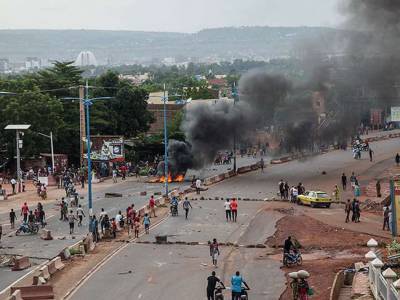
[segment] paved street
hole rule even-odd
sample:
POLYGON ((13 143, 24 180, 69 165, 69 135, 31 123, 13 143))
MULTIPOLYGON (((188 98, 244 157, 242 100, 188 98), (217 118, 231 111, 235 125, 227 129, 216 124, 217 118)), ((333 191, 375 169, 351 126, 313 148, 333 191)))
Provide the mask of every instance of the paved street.
MULTIPOLYGON (((94 293, 124 299, 152 299, 156 298, 171 299, 182 298, 205 299, 205 280, 211 270, 207 246, 129 244, 89 278, 71 299, 85 299, 94 293), (118 277, 118 286, 104 287, 104 283, 114 277, 118 277), (132 270, 131 274, 117 275, 132 270)), ((376 154, 372 163, 364 156, 362 160, 354 160, 350 151, 335 151, 301 161, 294 161, 280 165, 268 166, 264 173, 257 171, 238 176, 215 185, 201 195, 206 198, 224 197, 237 197, 255 199, 275 198, 280 179, 288 180, 290 184, 296 184, 301 180, 307 188, 320 189, 328 189, 338 182, 343 171, 350 175, 351 170, 362 175, 360 180, 373 176, 394 163, 394 155, 398 151, 399 139, 392 139, 370 144, 376 154), (326 171, 327 175, 321 175, 322 171, 326 171), (373 174, 367 176, 364 172, 373 174)), ((172 217, 152 230, 149 236, 141 237, 140 241, 155 241, 155 235, 167 235, 170 241, 200 242, 205 243, 215 237, 222 242, 232 242, 244 245, 263 243, 274 231, 275 222, 281 217, 274 211, 261 209, 269 206, 268 201, 239 201, 239 224, 227 224, 224 220, 222 200, 200 200, 196 194, 189 197, 199 200, 192 200, 193 210, 188 221, 184 220, 183 216, 172 217)), ((241 270, 253 289, 250 294, 251 299, 278 299, 286 281, 279 267, 279 263, 266 257, 266 249, 256 249, 223 247, 217 274, 227 282, 235 269, 241 270), (265 269, 273 273, 266 277, 265 269)), ((331 211, 318 210, 322 219, 330 215, 331 211)), ((332 211, 340 211, 333 207, 332 211)))
MULTIPOLYGON (((134 299, 205 299, 206 278, 214 268, 211 264, 208 245, 164 245, 138 244, 130 244, 122 251, 117 254, 85 283, 70 299, 87 299, 95 293, 102 294, 105 298, 134 299), (117 276, 118 285, 105 287, 104 282, 117 276), (132 274, 126 274, 130 269, 132 274)), ((237 223, 226 223, 222 201, 199 201, 193 201, 193 210, 188 221, 182 216, 172 217, 151 231, 150 235, 141 237, 139 241, 154 241, 157 234, 168 235, 168 241, 195 242, 205 243, 213 238, 225 243, 230 242, 245 245, 263 243, 267 237, 274 232, 275 222, 280 218, 280 214, 263 211, 264 202, 247 202, 241 204, 237 223)), ((240 270, 252 288, 251 299, 278 299, 284 288, 285 279, 284 274, 279 268, 279 263, 265 257, 265 249, 251 249, 242 247, 238 248, 222 246, 219 267, 215 271, 229 287, 229 280, 234 271, 240 270), (267 269, 271 272, 271 276, 264 276, 267 269)))

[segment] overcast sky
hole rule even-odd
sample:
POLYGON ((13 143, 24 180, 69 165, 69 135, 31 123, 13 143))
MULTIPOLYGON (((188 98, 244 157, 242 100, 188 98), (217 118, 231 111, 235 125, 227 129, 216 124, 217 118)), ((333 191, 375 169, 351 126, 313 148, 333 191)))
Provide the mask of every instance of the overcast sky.
POLYGON ((95 29, 165 31, 194 32, 206 28, 233 26, 267 25, 272 26, 337 26, 340 22, 340 18, 337 12, 337 4, 339 0, 0 0, 0 29, 95 29))

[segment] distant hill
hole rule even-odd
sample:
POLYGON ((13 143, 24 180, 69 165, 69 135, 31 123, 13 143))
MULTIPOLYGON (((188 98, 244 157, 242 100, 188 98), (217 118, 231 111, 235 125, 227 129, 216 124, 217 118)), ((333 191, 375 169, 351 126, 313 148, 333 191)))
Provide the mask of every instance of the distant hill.
POLYGON ((99 62, 103 64, 110 61, 114 64, 141 62, 155 62, 166 57, 173 57, 182 62, 189 57, 203 61, 206 59, 227 60, 238 58, 249 59, 265 59, 290 55, 302 44, 307 44, 311 41, 328 47, 342 32, 335 29, 320 27, 240 27, 238 28, 220 28, 203 30, 193 34, 157 32, 121 31, 80 30, 0 30, 0 58, 8 58, 13 61, 24 61, 26 57, 36 57, 61 60, 74 60, 81 50, 88 50, 93 52, 99 62))

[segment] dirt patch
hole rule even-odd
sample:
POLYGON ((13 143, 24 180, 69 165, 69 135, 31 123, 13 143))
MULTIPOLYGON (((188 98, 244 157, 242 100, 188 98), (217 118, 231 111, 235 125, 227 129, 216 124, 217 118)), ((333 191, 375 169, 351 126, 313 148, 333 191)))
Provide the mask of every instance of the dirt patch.
MULTIPOLYGON (((315 250, 333 250, 338 251, 351 250, 356 253, 367 253, 366 242, 372 237, 369 235, 350 231, 342 228, 330 226, 323 223, 308 216, 302 215, 287 215, 279 220, 276 225, 277 229, 274 235, 267 239, 267 245, 274 248, 281 248, 285 239, 290 236, 298 240, 304 250, 308 251, 315 250)), ((380 238, 377 242, 388 242, 388 239, 380 238)))
MULTIPOLYGON (((299 267, 283 268, 286 273, 297 271, 301 269, 307 270, 311 275, 309 282, 314 289, 315 293, 312 299, 329 299, 331 287, 336 273, 340 270, 348 268, 353 266, 355 262, 362 261, 365 254, 370 250, 366 247, 366 243, 371 237, 370 235, 354 232, 341 228, 327 225, 308 216, 302 215, 286 215, 277 222, 275 234, 266 241, 267 245, 275 249, 276 255, 269 256, 272 258, 277 258, 281 257, 283 242, 289 235, 296 239, 300 244, 302 248, 303 260, 303 265, 299 267)), ((282 300, 291 299, 291 290, 289 285, 281 297, 282 300)), ((390 240, 382 238, 377 240, 382 243, 386 243, 390 240)))
MULTIPOLYGON (((332 285, 335 276, 338 271, 351 267, 354 263, 353 259, 342 260, 330 259, 319 260, 307 261, 302 264, 304 265, 297 269, 293 268, 289 269, 285 268, 284 270, 288 273, 304 269, 310 272, 311 276, 308 281, 310 286, 314 289, 314 294, 312 297, 313 300, 324 300, 329 299, 332 285)), ((290 287, 288 287, 282 295, 281 294, 280 300, 293 300, 292 293, 290 287)), ((290 280, 288 277, 288 283, 290 280)))

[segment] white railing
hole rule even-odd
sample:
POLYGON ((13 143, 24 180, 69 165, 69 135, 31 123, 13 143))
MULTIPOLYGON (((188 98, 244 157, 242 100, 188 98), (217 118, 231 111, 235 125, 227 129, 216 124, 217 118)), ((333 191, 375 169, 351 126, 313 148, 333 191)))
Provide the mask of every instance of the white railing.
POLYGON ((372 250, 365 256, 369 261, 369 271, 368 277, 369 281, 370 289, 375 299, 380 300, 395 300, 400 299, 400 291, 399 293, 400 285, 400 279, 393 283, 393 281, 397 279, 397 276, 395 272, 389 268, 382 272, 383 262, 375 255, 376 251, 375 250, 376 246, 372 247, 368 245, 372 250))

